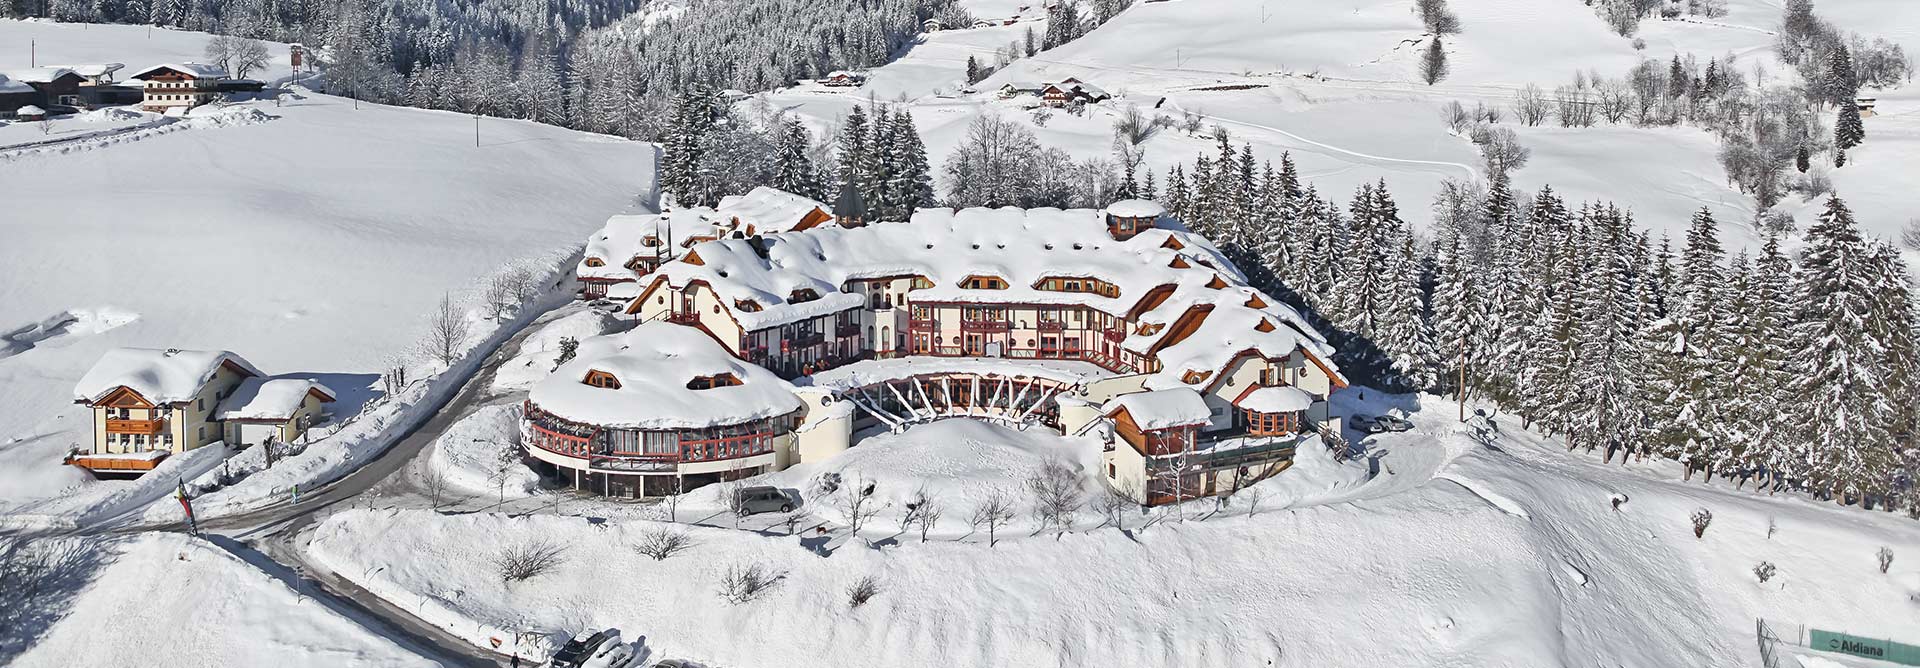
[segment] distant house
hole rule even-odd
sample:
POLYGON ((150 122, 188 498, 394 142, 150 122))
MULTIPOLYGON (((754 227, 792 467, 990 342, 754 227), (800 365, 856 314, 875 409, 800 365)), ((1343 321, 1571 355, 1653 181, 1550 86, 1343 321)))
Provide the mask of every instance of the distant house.
POLYGON ((825 78, 818 80, 819 84, 829 87, 857 87, 862 85, 867 81, 866 73, 841 70, 829 73, 825 78))
POLYGON ((1856 98, 1856 108, 1862 119, 1877 116, 1876 108, 1877 98, 1866 98, 1856 98))
POLYGON ((1003 85, 999 91, 999 96, 1004 99, 1025 95, 1040 96, 1049 85, 1041 83, 1015 81, 1003 85))
POLYGON ((39 101, 39 94, 37 90, 25 83, 14 81, 4 74, 0 74, 0 115, 10 116, 23 107, 33 105, 39 101))
POLYGON ((941 32, 944 28, 943 23, 936 18, 928 18, 923 23, 923 31, 928 33, 941 32))
POLYGON ((188 109, 217 100, 223 82, 229 77, 225 69, 213 65, 185 62, 156 65, 140 71, 128 78, 144 81, 144 98, 141 104, 143 110, 163 113, 173 109, 188 109))
POLYGON ((241 357, 228 351, 122 348, 108 351, 75 385, 73 402, 90 407, 94 434, 90 447, 75 453, 69 462, 99 473, 141 473, 155 467, 168 456, 225 440, 247 445, 273 438, 291 440, 320 418, 320 405, 334 400, 332 391, 310 380, 269 378, 241 357))
POLYGON ((977 29, 997 26, 1002 24, 996 21, 985 19, 977 19, 973 22, 972 27, 977 29))
POLYGON ((1022 96, 1038 96, 1043 104, 1054 107, 1064 107, 1077 102, 1091 104, 1109 99, 1113 96, 1103 89, 1075 78, 1069 78, 1062 81, 1050 83, 1010 82, 1002 86, 998 95, 1004 100, 1022 96))
POLYGON ((635 282, 665 262, 685 255, 697 244, 715 240, 802 231, 837 222, 827 204, 763 185, 743 196, 725 197, 717 209, 701 208, 679 209, 660 214, 623 214, 610 217, 604 227, 589 238, 583 258, 576 268, 576 278, 581 284, 580 298, 589 300, 622 296, 616 286, 635 282))
POLYGON ((61 105, 78 107, 84 104, 80 92, 81 84, 88 79, 70 69, 63 67, 39 67, 27 69, 10 71, 6 74, 11 80, 28 85, 36 91, 40 98, 37 102, 40 106, 61 105))

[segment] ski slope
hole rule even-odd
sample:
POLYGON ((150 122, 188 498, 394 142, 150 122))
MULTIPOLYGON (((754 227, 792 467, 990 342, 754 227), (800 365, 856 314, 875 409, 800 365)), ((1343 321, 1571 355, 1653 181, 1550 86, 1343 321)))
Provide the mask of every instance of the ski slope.
MULTIPOLYGON (((463 300, 475 295, 484 279, 511 264, 576 248, 608 215, 632 208, 652 187, 653 146, 519 121, 492 119, 475 120, 460 114, 378 106, 301 91, 280 105, 258 100, 235 110, 244 123, 187 119, 187 129, 123 140, 94 142, 0 160, 0 240, 0 346, 0 512, 64 518, 91 511, 128 483, 100 483, 59 464, 60 455, 86 437, 89 415, 71 402, 71 386, 104 350, 119 346, 229 349, 270 373, 314 373, 343 395, 331 410, 345 418, 378 392, 377 376, 389 355, 410 354, 425 329, 425 315, 444 293, 463 300)), ((188 57, 205 35, 156 30, 150 47, 143 27, 97 25, 86 28, 0 21, 0 43, 33 34, 45 57, 134 63, 188 57)), ((0 69, 26 65, 24 52, 0 52, 0 69)))

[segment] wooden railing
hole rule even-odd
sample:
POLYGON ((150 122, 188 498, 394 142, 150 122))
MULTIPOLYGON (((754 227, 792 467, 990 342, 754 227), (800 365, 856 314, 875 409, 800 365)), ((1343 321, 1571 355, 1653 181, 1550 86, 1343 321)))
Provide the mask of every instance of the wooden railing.
POLYGON ((1007 332, 1012 330, 1012 322, 1001 320, 962 320, 961 325, 962 332, 1007 332))
POLYGON ((107 419, 106 428, 107 433, 126 434, 156 435, 164 432, 164 423, 162 419, 156 418, 152 419, 107 419))
POLYGON ((668 314, 665 319, 670 323, 683 324, 697 324, 700 320, 698 312, 680 312, 676 311, 668 314))

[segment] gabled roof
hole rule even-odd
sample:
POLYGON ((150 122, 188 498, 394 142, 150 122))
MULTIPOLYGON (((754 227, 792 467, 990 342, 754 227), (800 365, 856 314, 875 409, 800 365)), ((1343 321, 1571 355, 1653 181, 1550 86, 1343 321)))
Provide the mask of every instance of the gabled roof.
POLYGON ((271 378, 253 377, 245 380, 221 403, 214 419, 221 420, 267 420, 282 421, 290 419, 310 395, 326 404, 335 400, 335 392, 315 380, 300 378, 271 378))
POLYGON ((696 236, 714 235, 716 231, 709 219, 714 210, 703 208, 679 209, 662 214, 623 214, 611 216, 602 228, 589 237, 581 262, 575 269, 579 277, 615 280, 631 280, 639 278, 635 272, 624 266, 635 257, 650 259, 683 254, 685 241, 696 236), (601 259, 601 267, 588 266, 588 259, 601 259), (649 246, 644 243, 648 237, 656 238, 657 245, 649 246))
POLYGON ((34 93, 35 89, 23 82, 14 81, 4 74, 0 74, 0 94, 34 93))
POLYGON ((82 76, 71 69, 64 67, 47 66, 43 67, 9 70, 7 76, 16 81, 24 83, 50 83, 67 76, 82 76))
POLYGON ((75 386, 74 395, 76 402, 95 402, 123 386, 156 405, 190 400, 225 366, 245 376, 263 376, 261 372, 236 354, 227 351, 167 350, 136 348, 119 348, 106 352, 75 386))
POLYGON ((1198 391, 1187 388, 1172 389, 1125 394, 1108 401, 1102 408, 1103 414, 1112 417, 1123 409, 1136 426, 1143 430, 1160 430, 1205 425, 1211 420, 1211 411, 1198 391))
POLYGON ((765 234, 792 231, 811 219, 816 222, 823 216, 830 216, 831 212, 825 203, 771 187, 761 186, 755 188, 746 195, 738 198, 733 198, 714 211, 714 216, 723 221, 737 221, 742 229, 751 225, 753 234, 765 234))
POLYGON ((225 69, 215 65, 187 62, 165 63, 152 66, 128 76, 134 79, 142 79, 161 70, 173 70, 196 78, 209 79, 227 78, 228 73, 225 69))

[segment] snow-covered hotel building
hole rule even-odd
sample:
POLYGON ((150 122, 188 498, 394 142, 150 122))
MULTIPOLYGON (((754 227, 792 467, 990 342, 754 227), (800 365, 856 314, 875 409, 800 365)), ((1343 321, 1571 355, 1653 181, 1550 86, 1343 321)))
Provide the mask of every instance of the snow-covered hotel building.
POLYGON ((725 198, 717 208, 682 208, 659 214, 623 214, 610 217, 605 226, 591 237, 576 271, 583 299, 606 298, 613 286, 634 282, 657 269, 662 262, 680 256, 696 244, 719 239, 806 230, 836 221, 826 204, 773 188, 759 187, 745 195, 725 198))
POLYGON ((577 357, 535 387, 526 405, 529 451, 600 493, 649 496, 831 457, 851 446, 854 433, 959 416, 1095 436, 1103 443, 1101 477, 1146 504, 1213 493, 1286 468, 1296 444, 1321 429, 1338 427, 1325 398, 1345 381, 1331 362, 1332 349, 1297 312, 1253 288, 1210 242, 1186 231, 1152 202, 1128 201, 1098 210, 924 209, 904 223, 835 226, 701 242, 638 281, 626 313, 643 324, 626 333, 582 341, 577 357))

